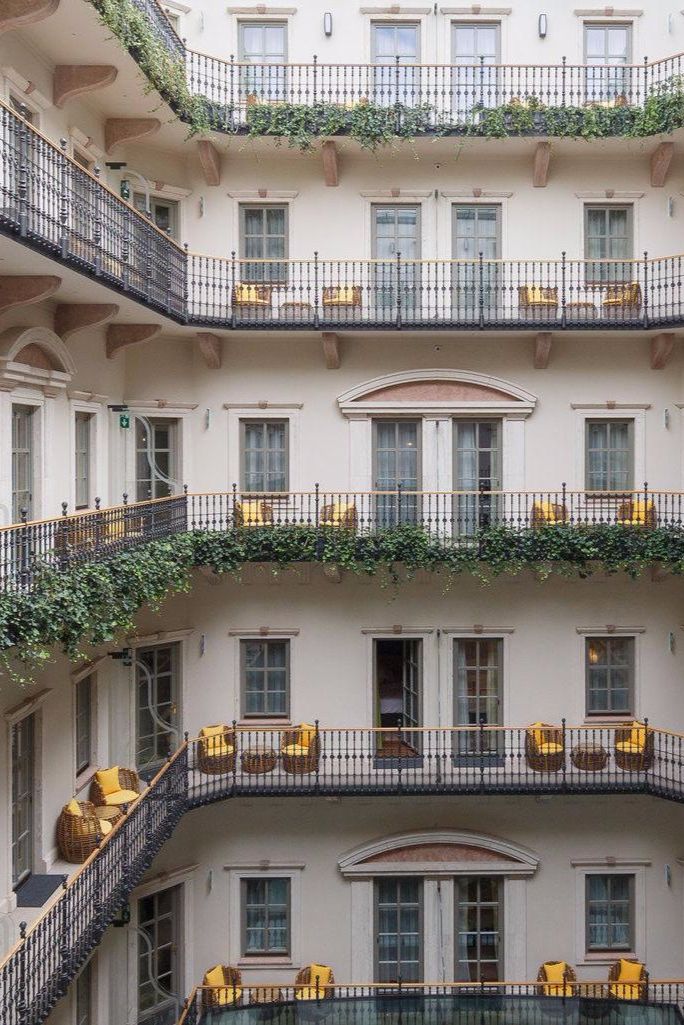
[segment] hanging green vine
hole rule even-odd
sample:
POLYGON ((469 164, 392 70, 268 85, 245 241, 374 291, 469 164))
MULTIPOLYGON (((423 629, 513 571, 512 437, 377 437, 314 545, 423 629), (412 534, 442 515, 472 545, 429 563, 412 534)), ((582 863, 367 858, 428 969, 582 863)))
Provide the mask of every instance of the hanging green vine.
POLYGON ((596 570, 636 577, 647 567, 658 564, 674 574, 684 573, 684 532, 666 528, 648 530, 617 526, 578 527, 552 526, 521 532, 502 527, 483 529, 465 545, 455 545, 450 539, 431 536, 419 526, 404 525, 365 535, 335 528, 273 527, 182 534, 61 573, 48 569, 41 572, 30 594, 6 593, 0 596, 0 653, 6 671, 16 680, 28 679, 57 646, 75 659, 85 646, 100 644, 134 630, 136 613, 143 607, 158 609, 169 596, 190 590, 193 567, 206 566, 219 574, 238 574, 246 563, 270 563, 276 569, 303 563, 330 564, 353 573, 371 575, 398 584, 422 569, 442 576, 446 588, 457 575, 470 574, 484 581, 497 576, 530 570, 543 577, 553 573, 586 577, 596 570))

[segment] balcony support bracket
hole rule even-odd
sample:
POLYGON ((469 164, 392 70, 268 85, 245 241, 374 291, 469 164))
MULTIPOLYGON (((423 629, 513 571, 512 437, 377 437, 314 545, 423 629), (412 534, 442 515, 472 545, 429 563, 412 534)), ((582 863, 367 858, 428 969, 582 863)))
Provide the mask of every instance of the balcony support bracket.
POLYGON ((53 14, 59 6, 59 0, 0 0, 0 33, 6 31, 22 27, 42 20, 53 14))
POLYGON ((657 188, 663 187, 667 180, 670 170, 674 153, 674 142, 661 142, 652 154, 650 164, 650 183, 652 187, 657 188))
POLYGON ((322 155, 324 179, 326 187, 337 187, 339 184, 339 170, 338 153, 335 141, 325 141, 322 145, 322 155))
POLYGON ((159 131, 161 127, 161 121, 155 118, 129 117, 131 118, 108 118, 105 123, 105 148, 108 153, 117 145, 147 137, 159 131))
POLYGON ((119 313, 119 305, 112 303, 106 303, 98 304, 94 303, 74 304, 59 304, 56 308, 54 320, 54 330, 65 341, 78 331, 101 326, 119 313))
POLYGON ((200 140, 197 144, 197 150, 205 183, 209 186, 219 186, 221 181, 221 161, 219 152, 211 141, 207 140, 200 140))
POLYGON ((69 64, 56 66, 53 77, 53 102, 56 108, 61 108, 70 100, 78 96, 106 87, 114 82, 118 73, 117 68, 111 65, 85 65, 69 64))
POLYGON ((33 304, 52 296, 61 284, 61 278, 53 275, 0 276, 0 313, 13 308, 33 304))
POLYGON ((131 345, 147 341, 159 334, 162 329, 161 324, 127 324, 110 324, 107 329, 106 342, 106 355, 108 359, 112 359, 118 351, 131 345))
POLYGON ((199 351, 206 365, 210 369, 220 369, 222 364, 222 339, 217 335, 210 332, 197 332, 196 336, 198 344, 199 351))
POLYGON ((323 352, 326 368, 330 370, 334 370, 339 369, 341 364, 340 343, 340 339, 338 334, 333 332, 322 332, 321 336, 323 352))
POLYGON ((536 146, 533 165, 533 187, 538 188, 547 187, 550 164, 551 150, 551 146, 549 142, 539 142, 536 146))
POLYGON ((652 370, 659 370, 664 368, 670 360, 673 352, 674 344, 674 334, 670 332, 664 332, 656 335, 651 339, 650 346, 650 365, 652 370))
POLYGON ((534 355, 533 364, 535 369, 547 369, 550 357, 553 337, 551 332, 539 332, 536 336, 534 342, 534 355))

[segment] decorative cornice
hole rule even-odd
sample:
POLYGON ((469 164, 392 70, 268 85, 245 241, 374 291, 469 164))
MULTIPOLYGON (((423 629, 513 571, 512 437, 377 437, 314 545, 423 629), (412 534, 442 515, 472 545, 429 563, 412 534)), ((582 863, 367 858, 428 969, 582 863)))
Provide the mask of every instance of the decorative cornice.
POLYGON ((362 190, 358 193, 362 198, 374 200, 375 199, 423 199, 432 197, 434 193, 432 189, 416 189, 389 188, 385 189, 376 189, 362 190))
POLYGON ((647 410, 651 408, 651 403, 621 403, 611 400, 601 403, 570 403, 570 408, 577 410, 606 410, 610 411, 615 410, 647 410))
POLYGON ((510 198, 514 195, 514 191, 503 191, 484 189, 478 187, 474 187, 470 189, 448 189, 439 191, 442 198, 493 199, 506 199, 510 198))
POLYGON ((642 191, 621 191, 608 188, 608 189, 596 191, 581 191, 575 192, 575 196, 580 199, 609 200, 631 200, 644 198, 645 193, 642 191))
POLYGON ((618 18, 632 18, 641 17, 644 13, 642 9, 623 9, 608 6, 601 8, 589 8, 575 9, 573 12, 575 16, 583 17, 618 18))
POLYGON ((173 400, 161 399, 142 399, 124 398, 122 402, 132 409, 139 410, 143 410, 147 409, 156 411, 160 410, 172 413, 176 411, 181 412, 192 411, 198 408, 198 403, 186 403, 173 400))
POLYGON ((577 627, 575 632, 579 635, 628 635, 646 633, 646 628, 642 626, 621 626, 613 624, 607 624, 601 627, 577 627))
MULTIPOLYGON (((538 869, 539 859, 532 850, 499 838, 468 831, 447 829, 435 830, 428 829, 419 831, 382 837, 360 845, 345 853, 338 861, 338 866, 343 875, 362 875, 368 877, 379 873, 384 865, 376 861, 368 863, 368 859, 383 855, 388 855, 385 865, 399 870, 406 869, 413 875, 420 874, 422 863, 392 862, 390 857, 393 851, 433 844, 471 847, 500 855, 505 861, 506 874, 532 874, 538 869)), ((431 875, 454 871, 453 864, 431 862, 425 870, 431 875)), ((467 862, 459 862, 456 871, 465 872, 472 866, 467 862)), ((491 866, 497 863, 487 862, 491 866)))
POLYGON ((381 7, 361 7, 358 12, 365 15, 429 15, 432 11, 432 7, 412 7, 397 4, 381 7))
POLYGON ((227 192, 226 195, 230 198, 242 201, 257 201, 277 199, 282 200, 291 200, 297 198, 300 193, 296 190, 264 189, 243 190, 227 192))
POLYGON ((223 408, 227 410, 297 410, 303 408, 303 403, 276 403, 265 401, 246 403, 231 402, 223 404, 223 408))
POLYGON ((85 391, 68 389, 67 392, 67 397, 72 401, 88 402, 94 404, 102 405, 106 403, 108 399, 108 396, 85 391))
POLYGON ((234 637, 255 638, 272 638, 298 636, 300 632, 299 628, 287 627, 262 626, 257 628, 237 629, 228 629, 228 636, 234 637))
POLYGON ((483 16, 506 16, 512 14, 512 8, 508 7, 490 7, 478 5, 471 5, 466 7, 440 7, 440 13, 447 15, 474 16, 478 17, 483 16))
POLYGON ((258 4, 249 6, 228 6, 226 9, 229 14, 256 16, 271 16, 275 15, 284 16, 291 16, 297 13, 297 7, 269 7, 263 4, 258 4))

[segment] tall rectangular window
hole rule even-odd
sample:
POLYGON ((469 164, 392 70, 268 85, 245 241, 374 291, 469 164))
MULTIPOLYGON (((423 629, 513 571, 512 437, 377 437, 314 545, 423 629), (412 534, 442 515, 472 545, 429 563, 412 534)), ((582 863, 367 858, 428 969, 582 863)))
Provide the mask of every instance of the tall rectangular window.
MULTIPOLYGON (((500 638, 463 638, 454 641, 454 676, 455 720, 456 726, 498 726, 502 724, 503 686, 503 645, 500 638)), ((467 731, 459 735, 459 750, 463 753, 479 754, 484 752, 493 753, 499 750, 501 739, 496 732, 467 731)))
POLYGON ((173 644, 137 649, 135 661, 142 664, 136 667, 137 706, 137 764, 140 769, 153 768, 169 756, 177 745, 178 733, 179 645, 173 644))
POLYGON ((176 1001, 181 991, 180 952, 180 924, 181 886, 174 886, 138 899, 138 928, 143 935, 138 935, 138 1022, 150 1020, 168 1025, 175 1021, 176 1001), (162 995, 165 993, 173 995, 171 999, 162 995), (168 1010, 169 1018, 163 1012, 168 1010))
POLYGON ((634 447, 633 443, 634 427, 634 420, 602 420, 587 420, 585 430, 585 486, 587 491, 608 492, 630 491, 634 485, 634 447))
POLYGON ((375 880, 375 924, 376 976, 377 982, 421 982, 423 977, 423 879, 407 877, 403 878, 379 878, 375 880))
POLYGON ((86 509, 90 505, 91 495, 91 444, 92 414, 78 410, 75 415, 74 427, 75 447, 75 503, 76 509, 86 509))
POLYGON ((634 698, 635 644, 634 637, 587 637, 585 641, 586 663, 586 715, 619 714, 628 716, 633 714, 634 698))
POLYGON ((586 951, 633 951, 634 941, 634 892, 635 876, 630 874, 591 874, 586 876, 586 951))
MULTIPOLYGON (((151 195, 150 200, 150 216, 154 224, 162 231, 174 239, 178 238, 178 219, 179 205, 177 201, 162 199, 151 195)), ((136 192, 133 196, 133 204, 140 213, 147 215, 147 198, 145 194, 136 192)))
POLYGON ((242 907, 242 955, 286 955, 290 953, 291 885, 289 878, 272 878, 246 878, 241 881, 242 907))
POLYGON ((280 717, 289 715, 289 640, 241 640, 240 645, 242 685, 242 700, 243 716, 248 717, 269 716, 280 717))
POLYGON ((172 418, 145 418, 145 422, 136 416, 135 423, 136 461, 136 499, 140 501, 167 497, 174 493, 178 467, 178 421, 172 418))
POLYGON ((34 463, 35 459, 35 407, 22 405, 12 405, 12 522, 19 522, 24 511, 30 520, 33 514, 34 463))
POLYGON ((623 23, 588 23, 584 24, 584 57, 586 68, 586 100, 591 103, 611 105, 630 102, 630 88, 631 84, 629 63, 631 59, 631 25, 623 23))
POLYGON ((288 206, 240 204, 240 256, 242 261, 240 273, 241 279, 246 282, 285 283, 288 277, 287 259, 288 255, 288 206))
POLYGON ((492 22, 452 22, 451 38, 453 74, 452 104, 454 112, 463 117, 475 108, 490 108, 499 104, 498 89, 500 54, 500 24, 492 22))
POLYGON ((373 100, 376 104, 385 105, 400 103, 408 106, 420 103, 420 70, 418 66, 420 59, 420 27, 417 23, 407 22, 384 22, 372 22, 371 30, 372 62, 375 66, 373 72, 373 100))
POLYGON ((34 790, 35 768, 35 715, 29 715, 11 727, 11 773, 12 871, 12 886, 16 887, 33 872, 35 833, 35 797, 34 790))
POLYGON ((421 477, 421 425, 420 421, 378 419, 373 421, 373 467, 374 487, 378 493, 376 497, 376 514, 378 526, 393 526, 399 523, 417 522, 419 514, 419 492, 421 477))
POLYGON ((585 267, 585 275, 588 283, 604 284, 615 283, 630 283, 633 276, 633 269, 631 263, 622 261, 632 261, 634 248, 633 235, 633 205, 603 205, 585 204, 584 211, 585 256, 587 261, 585 267), (592 261, 610 261, 605 263, 592 261))
POLYGON ((88 675, 77 682, 75 686, 75 725, 76 769, 77 775, 83 772, 91 765, 93 742, 93 697, 94 679, 93 675, 88 675))
POLYGON ((240 75, 242 101, 247 103, 276 101, 285 99, 287 91, 286 65, 287 61, 287 23, 274 21, 268 22, 264 21, 254 22, 244 21, 239 23, 239 51, 241 64, 240 75))
POLYGON ((483 877, 465 877, 456 879, 456 981, 490 982, 502 979, 503 903, 503 887, 500 879, 483 877))
POLYGON ((268 420, 261 421, 241 420, 241 491, 246 492, 286 492, 289 487, 289 440, 288 421, 268 420))

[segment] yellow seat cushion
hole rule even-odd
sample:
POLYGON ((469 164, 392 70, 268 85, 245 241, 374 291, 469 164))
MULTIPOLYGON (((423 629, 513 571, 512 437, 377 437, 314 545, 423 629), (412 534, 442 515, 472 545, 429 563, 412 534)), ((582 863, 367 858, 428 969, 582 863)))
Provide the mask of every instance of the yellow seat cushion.
POLYGON ((226 1006, 237 1002, 241 999, 242 993, 242 989, 239 985, 234 987, 225 987, 218 990, 215 994, 216 1001, 219 1005, 226 1006))
POLYGON ((557 305, 557 297, 551 295, 548 290, 538 286, 528 286, 526 297, 528 305, 557 305))
POLYGON ((132 803, 139 796, 135 791, 123 789, 116 792, 105 795, 104 800, 104 806, 118 806, 132 803))
POLYGON ((316 736, 316 726, 306 723, 301 723, 298 727, 297 744, 308 749, 316 736))
MULTIPOLYGON (((629 736, 625 739, 616 742, 616 749, 628 753, 639 753, 643 752, 646 744, 647 734, 646 727, 637 723, 633 723, 630 729, 629 736)), ((628 963, 622 959, 620 963, 628 963)))
POLYGON ((562 751, 562 744, 548 739, 550 732, 556 728, 550 727, 540 722, 534 722, 529 728, 534 743, 541 754, 550 754, 562 751))
POLYGON ((621 982, 633 983, 640 982, 642 978, 643 965, 639 962, 632 961, 627 959, 621 958, 619 964, 619 972, 618 981, 621 982))
POLYGON ((562 744, 555 742, 542 742, 537 745, 540 753, 546 755, 556 754, 562 752, 563 748, 562 744))
POLYGON ((554 521, 558 519, 556 511, 556 507, 554 503, 546 501, 539 501, 534 503, 532 513, 533 517, 536 516, 550 521, 554 521))
POLYGON ((76 816, 82 816, 82 812, 79 803, 75 799, 71 799, 65 807, 65 811, 69 814, 76 816))
POLYGON ((96 771, 96 781, 103 795, 106 796, 115 793, 121 789, 119 779, 119 766, 115 766, 108 769, 96 771))
POLYGON ((222 965, 217 965, 207 971, 204 976, 203 985, 211 987, 224 985, 224 973, 222 965))
POLYGON ((323 996, 323 994, 319 988, 318 992, 315 987, 307 986, 296 988, 295 995, 295 999, 302 1000, 314 1000, 323 996))
POLYGON ((221 1005, 229 1005, 240 1000, 242 993, 242 989, 239 985, 233 986, 225 986, 224 979, 224 971, 222 965, 217 965, 205 973, 203 981, 204 986, 211 987, 214 991, 212 995, 214 1000, 221 1005))
POLYGON ((332 971, 330 967, 328 966, 312 963, 310 966, 310 980, 315 986, 317 979, 319 987, 329 985, 331 981, 332 971))
POLYGON ((639 282, 632 282, 631 284, 620 286, 609 286, 603 304, 604 306, 623 305, 639 305, 641 293, 639 282))
POLYGON ((263 296, 263 291, 260 295, 260 290, 261 286, 246 284, 236 284, 234 291, 234 301, 238 304, 265 305, 269 304, 263 296))
POLYGON ((325 302, 330 305, 354 305, 358 300, 358 296, 353 285, 348 287, 340 286, 332 290, 326 297, 325 302))
POLYGON ((285 745, 281 750, 281 753, 287 756, 306 756, 309 752, 309 747, 296 744, 285 745))
POLYGON ((351 502, 347 503, 341 502, 332 503, 332 507, 327 516, 321 520, 321 525, 328 526, 337 526, 348 521, 348 518, 355 513, 356 509, 355 503, 351 502))
POLYGON ((235 749, 233 745, 229 743, 226 737, 229 728, 223 724, 204 727, 200 731, 200 736, 205 742, 206 753, 210 756, 225 756, 233 754, 235 749))
POLYGON ((236 510, 239 518, 241 516, 243 525, 261 525, 270 521, 264 517, 264 510, 262 501, 254 500, 256 501, 246 501, 238 505, 236 510))
POLYGON ((642 989, 640 985, 627 983, 615 983, 610 985, 609 989, 610 995, 616 999, 627 1000, 637 1000, 641 999, 642 993, 642 989))
POLYGON ((651 520, 655 512, 655 507, 653 502, 649 501, 647 502, 636 500, 631 503, 631 514, 629 518, 623 519, 619 519, 618 523, 622 525, 645 525, 650 518, 651 520))
POLYGON ((113 827, 113 823, 111 821, 103 819, 98 820, 100 828, 103 835, 104 836, 108 835, 111 831, 113 827))

